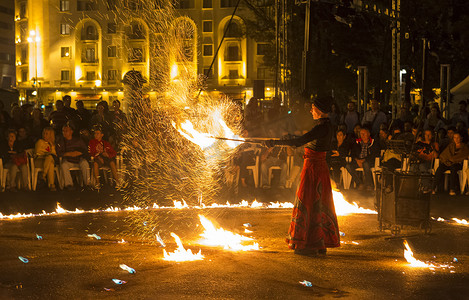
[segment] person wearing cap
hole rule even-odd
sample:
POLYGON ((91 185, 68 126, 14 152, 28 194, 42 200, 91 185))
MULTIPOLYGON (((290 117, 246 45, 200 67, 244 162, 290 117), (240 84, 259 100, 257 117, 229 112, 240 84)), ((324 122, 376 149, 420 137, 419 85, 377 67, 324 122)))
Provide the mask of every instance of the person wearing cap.
POLYGON ((329 170, 326 160, 326 152, 331 149, 332 138, 334 133, 327 114, 331 111, 332 97, 321 97, 314 100, 310 111, 315 122, 312 129, 302 136, 286 140, 267 140, 264 145, 271 147, 278 145, 285 145, 298 147, 306 144, 305 149, 303 168, 295 199, 291 222, 286 240, 290 249, 294 250, 295 254, 306 255, 326 254, 327 248, 340 247, 339 229, 334 207, 329 170))

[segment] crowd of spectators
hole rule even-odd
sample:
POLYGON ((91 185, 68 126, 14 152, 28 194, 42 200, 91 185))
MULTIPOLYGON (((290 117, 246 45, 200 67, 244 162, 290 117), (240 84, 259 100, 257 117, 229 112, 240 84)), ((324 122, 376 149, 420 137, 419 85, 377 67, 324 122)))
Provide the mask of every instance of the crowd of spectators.
MULTIPOLYGON (((458 192, 459 172, 469 155, 468 137, 469 133, 469 115, 466 101, 459 102, 459 110, 448 119, 443 118, 436 103, 419 112, 406 101, 402 104, 396 118, 392 119, 389 113, 381 109, 378 101, 370 100, 370 109, 361 115, 353 101, 347 102, 346 111, 341 112, 339 105, 333 104, 329 118, 336 131, 331 150, 327 156, 332 178, 339 187, 343 187, 342 173, 345 169, 351 175, 351 186, 361 190, 373 190, 377 181, 373 171, 377 162, 383 167, 391 170, 402 169, 406 158, 409 163, 408 170, 415 173, 435 175, 422 177, 421 188, 424 193, 443 192, 444 177, 448 170, 449 194, 454 195, 458 192), (411 145, 407 158, 388 145, 394 140, 402 140, 411 145)), ((71 96, 64 96, 62 100, 56 101, 54 110, 44 116, 42 110, 30 104, 13 105, 9 114, 0 100, 0 154, 7 177, 4 187, 11 191, 30 188, 30 180, 27 175, 28 159, 32 159, 35 167, 40 169, 39 185, 47 186, 51 191, 55 191, 59 172, 63 189, 74 190, 78 184, 88 189, 100 188, 100 168, 108 166, 115 184, 117 179, 116 158, 126 117, 120 107, 120 101, 114 100, 111 110, 105 100, 98 103, 95 111, 88 110, 82 101, 75 101, 76 110, 71 107, 71 96), (70 169, 80 172, 80 184, 72 176, 70 169)), ((304 150, 300 148, 284 147, 266 148, 260 143, 245 143, 237 149, 228 172, 234 172, 238 174, 235 184, 245 187, 252 183, 262 188, 270 188, 275 184, 280 188, 295 188, 302 167, 304 150)), ((270 107, 264 107, 265 103, 251 97, 244 109, 243 138, 285 138, 302 135, 311 129, 314 122, 310 114, 310 103, 296 104, 289 110, 276 97, 270 101, 270 107)), ((387 190, 392 190, 392 185, 388 183, 387 190)))
MULTIPOLYGON (((469 158, 469 115, 466 101, 460 101, 458 111, 452 114, 451 118, 445 120, 441 115, 438 104, 434 103, 422 110, 408 102, 403 102, 394 120, 382 107, 377 100, 371 100, 369 110, 362 114, 358 112, 354 101, 347 102, 346 112, 341 112, 337 104, 333 104, 329 118, 336 131, 331 150, 326 156, 331 170, 331 177, 339 187, 343 187, 341 178, 343 170, 347 170, 353 180, 351 186, 360 190, 374 190, 377 181, 374 177, 375 164, 379 162, 381 168, 392 170, 403 169, 405 160, 407 164, 406 171, 423 175, 420 188, 423 193, 444 192, 445 172, 449 170, 449 195, 455 195, 459 190, 459 172, 463 167, 463 162, 469 158), (395 140, 401 140, 407 148, 400 152, 389 146, 395 140)), ((260 187, 270 189, 272 166, 279 170, 277 188, 292 188, 302 166, 302 149, 295 149, 287 147, 278 147, 271 149, 253 144, 244 144, 238 151, 234 161, 235 169, 240 171, 240 184, 245 187, 252 176, 245 168, 257 164, 255 157, 259 157, 260 187), (287 157, 293 157, 289 172, 286 167, 287 157)), ((247 105, 244 112, 244 137, 282 138, 291 135, 301 135, 312 128, 313 121, 309 112, 311 104, 305 103, 304 107, 296 105, 289 111, 285 110, 275 98, 271 107, 266 109, 253 97, 247 105)), ((384 180, 386 191, 392 191, 392 180, 384 180)))
POLYGON ((105 100, 97 103, 95 112, 86 109, 82 101, 76 101, 76 109, 71 107, 71 97, 67 95, 55 102, 55 110, 44 116, 43 111, 31 104, 17 105, 12 105, 10 114, 5 109, 4 105, 0 100, 0 157, 2 161, 4 170, 0 170, 4 175, 2 187, 10 191, 16 191, 20 188, 24 190, 34 189, 28 176, 28 167, 32 164, 41 171, 38 182, 38 186, 46 186, 51 191, 56 191, 58 179, 65 190, 74 190, 78 185, 84 189, 99 189, 102 185, 99 178, 100 168, 108 167, 112 175, 111 185, 115 185, 117 181, 116 156, 121 138, 126 116, 120 108, 120 102, 116 99, 112 104, 112 111, 105 100), (71 170, 78 170, 80 175, 76 180, 72 177, 71 170))

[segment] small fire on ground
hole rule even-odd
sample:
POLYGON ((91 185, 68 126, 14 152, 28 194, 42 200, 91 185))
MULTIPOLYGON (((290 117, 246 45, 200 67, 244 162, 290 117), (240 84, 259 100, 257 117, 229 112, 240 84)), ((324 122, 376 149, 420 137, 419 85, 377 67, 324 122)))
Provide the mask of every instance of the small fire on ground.
POLYGON ((233 233, 222 228, 216 228, 213 223, 203 216, 199 215, 200 220, 205 230, 202 234, 199 234, 204 238, 199 241, 200 244, 208 246, 216 247, 220 246, 227 250, 242 251, 259 250, 259 245, 256 243, 245 245, 246 242, 253 241, 253 239, 239 234, 233 233))
POLYGON ((411 267, 424 268, 429 268, 430 270, 441 269, 452 269, 455 267, 449 264, 442 264, 425 262, 418 260, 414 257, 413 252, 410 247, 407 241, 405 239, 404 241, 404 245, 405 247, 404 252, 404 256, 407 261, 411 267))
POLYGON ((169 261, 174 261, 178 262, 183 261, 188 261, 203 260, 204 256, 201 254, 201 250, 199 250, 199 252, 195 254, 189 249, 186 250, 183 245, 180 239, 175 233, 171 233, 171 235, 175 240, 177 244, 177 249, 173 252, 167 253, 166 250, 163 250, 164 258, 162 259, 169 261))
POLYGON ((354 202, 352 204, 346 201, 342 193, 338 192, 339 191, 332 190, 336 215, 339 216, 343 216, 351 214, 377 214, 376 210, 366 209, 358 206, 358 204, 354 202))

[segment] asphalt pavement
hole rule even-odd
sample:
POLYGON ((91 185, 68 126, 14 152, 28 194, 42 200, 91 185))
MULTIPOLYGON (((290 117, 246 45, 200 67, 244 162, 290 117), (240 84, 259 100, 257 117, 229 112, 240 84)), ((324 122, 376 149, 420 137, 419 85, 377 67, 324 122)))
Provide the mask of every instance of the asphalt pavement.
MULTIPOLYGON (((389 231, 378 231, 377 215, 354 214, 339 217, 339 227, 344 234, 341 247, 329 250, 327 256, 313 257, 294 255, 284 242, 292 209, 213 208, 209 209, 162 209, 150 211, 157 222, 157 230, 166 243, 165 249, 154 241, 142 240, 140 236, 134 235, 128 218, 140 212, 109 212, 53 215, 15 220, 0 220, 0 299, 229 299, 301 299, 305 298, 390 299, 464 299, 469 297, 469 226, 457 225, 453 222, 432 221, 432 233, 425 234, 417 228, 405 227, 399 236, 392 236, 389 231), (200 245, 199 241, 202 230, 197 214, 202 214, 224 229, 252 237, 262 248, 257 251, 234 251, 200 245), (171 253, 177 246, 170 232, 177 233, 186 248, 205 256, 204 261, 172 262, 163 260, 163 249, 171 253), (438 266, 434 268, 410 267, 403 255, 403 240, 408 240, 417 259, 438 266), (136 273, 132 275, 118 267, 122 263, 135 269, 136 273), (252 234, 244 234, 244 223, 251 223, 252 234), (299 283, 305 280, 311 282, 310 288, 299 283), (112 279, 124 280, 124 284, 115 284, 112 279), (27 263, 20 260, 19 256, 29 259, 27 263), (100 236, 99 240, 88 234, 100 236)), ((98 194, 94 192, 20 193, 0 193, 0 213, 54 211, 58 202, 68 210, 114 207, 122 207, 122 196, 114 190, 105 190, 98 194)), ((466 196, 452 197, 442 195, 432 199, 431 215, 449 220, 454 217, 468 219, 469 200, 466 196)), ((251 195, 259 201, 292 201, 292 193, 284 190, 252 191, 251 195)), ((353 190, 344 193, 349 201, 355 201, 362 207, 373 208, 373 196, 353 190)), ((236 196, 230 203, 236 203, 236 196)))

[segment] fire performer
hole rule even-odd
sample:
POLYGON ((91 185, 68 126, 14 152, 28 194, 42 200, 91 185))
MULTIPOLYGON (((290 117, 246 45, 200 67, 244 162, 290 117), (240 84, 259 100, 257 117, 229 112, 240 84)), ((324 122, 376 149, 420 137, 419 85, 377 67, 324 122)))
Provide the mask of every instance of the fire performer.
POLYGON ((303 168, 295 199, 292 215, 292 219, 286 240, 290 249, 294 250, 295 254, 306 255, 326 254, 327 248, 340 247, 340 239, 337 219, 334 206, 328 166, 326 160, 326 152, 330 150, 333 133, 332 126, 327 115, 331 111, 332 97, 322 97, 314 100, 310 111, 315 122, 313 128, 302 136, 287 140, 268 140, 264 143, 269 147, 277 145, 301 146, 306 144, 305 149, 303 168))

